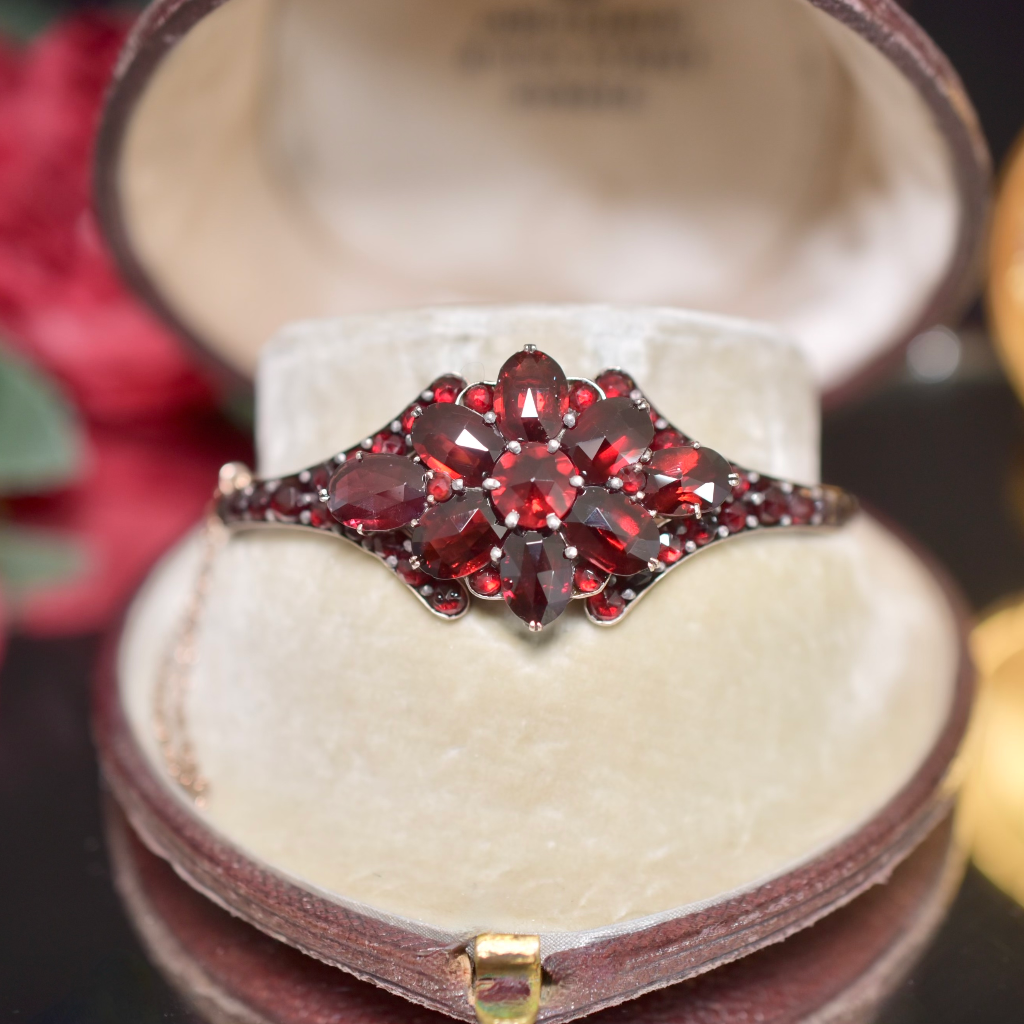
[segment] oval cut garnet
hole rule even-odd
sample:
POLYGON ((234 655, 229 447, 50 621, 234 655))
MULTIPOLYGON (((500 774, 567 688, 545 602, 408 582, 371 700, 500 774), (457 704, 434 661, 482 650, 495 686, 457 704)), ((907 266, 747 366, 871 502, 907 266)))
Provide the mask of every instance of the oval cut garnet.
POLYGON ((478 414, 462 406, 449 403, 429 405, 414 422, 411 434, 414 450, 429 468, 455 478, 462 478, 469 487, 477 487, 493 468, 495 460, 504 448, 504 441, 478 414))
POLYGON ((350 459, 335 472, 328 485, 328 508, 334 519, 346 526, 372 531, 394 530, 406 526, 422 514, 427 504, 423 469, 406 458, 392 455, 372 454, 359 459, 350 459))
POLYGON ((573 564, 565 555, 565 544, 557 535, 534 532, 511 535, 506 542, 500 568, 503 598, 513 612, 533 629, 538 630, 562 614, 572 597, 573 564))
POLYGON ((556 361, 540 351, 523 351, 517 353, 505 362, 499 373, 493 397, 493 407, 501 433, 507 438, 534 441, 545 441, 561 432, 563 416, 569 411, 569 387, 563 371, 556 361))
POLYGON ((564 442, 573 461, 590 484, 600 484, 637 462, 653 439, 654 429, 646 412, 638 408, 629 398, 617 397, 598 402, 581 414, 575 427, 566 433, 564 442))
POLYGON ((442 504, 429 507, 412 534, 413 553, 419 557, 423 569, 435 578, 450 579, 467 576, 489 563, 491 548, 500 546, 507 531, 504 525, 497 520, 487 497, 480 491, 473 491, 442 504))
POLYGON ((715 510, 732 495, 732 487, 729 481, 731 467, 723 457, 709 448, 688 446, 667 448, 655 452, 646 467, 648 479, 645 494, 645 505, 658 513, 667 516, 693 516, 695 505, 702 513, 715 510))
POLYGON ((553 514, 562 519, 576 499, 577 489, 568 481, 577 471, 564 451, 549 452, 544 443, 524 443, 519 454, 507 451, 499 458, 491 475, 501 485, 491 492, 491 499, 501 519, 514 511, 519 515, 518 527, 527 530, 538 530, 545 528, 547 516, 553 514))
POLYGON ((571 545, 575 546, 582 557, 605 572, 631 576, 646 569, 650 560, 657 557, 660 549, 660 534, 654 519, 642 508, 631 502, 623 494, 611 493, 601 487, 588 487, 579 495, 564 522, 564 531, 571 545))
POLYGON ((598 377, 596 382, 607 398, 620 397, 628 397, 635 388, 635 384, 630 377, 618 370, 606 370, 598 377))

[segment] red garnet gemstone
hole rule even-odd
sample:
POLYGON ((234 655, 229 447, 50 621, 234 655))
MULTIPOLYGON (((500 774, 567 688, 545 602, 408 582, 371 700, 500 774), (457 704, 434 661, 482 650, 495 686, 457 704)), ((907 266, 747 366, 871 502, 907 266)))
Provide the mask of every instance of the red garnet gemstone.
POLYGON ((578 594, 590 595, 598 592, 604 585, 609 576, 593 567, 586 565, 579 565, 575 567, 574 578, 574 591, 578 594))
POLYGON ((395 572, 403 582, 412 587, 417 589, 431 581, 431 577, 421 569, 412 568, 408 556, 405 557, 400 557, 395 568, 395 572))
POLYGON ((562 614, 572 597, 573 564, 565 555, 565 545, 558 535, 533 532, 511 534, 506 541, 500 567, 502 596, 513 612, 534 630, 540 629, 562 614))
POLYGON ((406 458, 392 455, 372 454, 359 459, 353 457, 338 469, 328 485, 329 498, 328 505, 331 515, 345 526, 373 531, 395 530, 407 525, 422 515, 427 505, 423 468, 406 458))
POLYGON ((483 416, 493 408, 493 389, 489 384, 479 383, 468 388, 463 397, 463 403, 466 407, 483 416))
POLYGON ((466 579, 471 591, 479 597, 490 598, 497 596, 501 589, 501 578, 499 570, 494 566, 489 564, 478 570, 466 579))
POLYGON ((406 447, 404 439, 401 435, 393 433, 389 430, 384 430, 375 435, 372 440, 371 452, 376 454, 405 455, 406 447))
POLYGON ((443 502, 447 500, 452 496, 453 490, 451 478, 442 473, 435 472, 428 481, 426 487, 428 496, 433 498, 437 502, 443 502))
POLYGON ((444 579, 458 578, 469 575, 486 565, 490 560, 491 549, 501 545, 507 531, 503 524, 498 522, 488 499, 482 492, 473 491, 442 505, 429 506, 412 535, 413 553, 420 558, 423 569, 433 577, 444 579))
POLYGON ((718 513, 718 523, 725 526, 731 534, 741 532, 746 526, 746 518, 749 513, 748 507, 741 502, 726 502, 718 513))
POLYGON ((622 481, 622 489, 623 493, 632 496, 645 490, 647 479, 647 475, 636 465, 626 467, 617 474, 622 481))
POLYGON ((545 528, 548 515, 553 514, 562 520, 575 500, 578 491, 569 481, 576 473, 576 469, 564 451, 549 452, 545 443, 523 443, 519 455, 508 451, 499 458, 491 475, 500 485, 491 492, 491 500, 502 521, 513 511, 519 515, 518 527, 527 530, 537 530, 545 528))
POLYGON ((607 398, 622 397, 628 397, 636 388, 635 384, 630 377, 618 370, 607 370, 598 377, 596 382, 607 398))
POLYGON ((645 504, 659 514, 669 516, 687 516, 693 514, 694 506, 698 506, 702 513, 718 508, 733 493, 729 478, 732 471, 728 462, 716 452, 708 448, 689 445, 656 451, 646 467, 648 477, 645 504))
POLYGON ((627 603, 617 590, 606 590, 587 599, 587 607, 593 617, 601 622, 611 622, 617 620, 623 613, 627 603))
POLYGON ((309 488, 299 482, 297 478, 293 477, 282 480, 271 496, 270 507, 279 518, 289 521, 296 521, 304 508, 309 504, 311 497, 309 488))
POLYGON ((423 408, 420 404, 416 403, 407 408, 402 414, 400 420, 400 424, 404 433, 410 434, 417 419, 423 408))
POLYGON ((684 521, 684 528, 681 534, 685 542, 692 541, 698 548, 707 545, 716 537, 716 525, 706 518, 698 520, 694 517, 684 521))
POLYGON ((660 547, 658 556, 659 560, 667 566, 675 564, 683 557, 685 539, 676 534, 665 532, 660 535, 660 547))
POLYGON ((462 478, 469 487, 477 487, 490 472, 496 459, 504 448, 504 441, 479 415, 460 405, 445 403, 430 406, 415 420, 412 431, 413 448, 430 469, 454 478, 462 478))
POLYGON ((434 381, 430 389, 433 393, 433 402, 440 404, 448 404, 453 403, 466 385, 462 378, 454 375, 446 375, 434 381))
POLYGON ((578 381, 571 384, 570 395, 570 405, 575 412, 582 413, 600 400, 599 392, 593 385, 585 381, 578 381))
POLYGON ((790 495, 788 495, 777 485, 764 481, 763 500, 758 509, 758 516, 761 522, 766 525, 774 525, 780 522, 783 516, 789 515, 790 495))
POLYGON ((439 613, 446 616, 455 616, 465 609, 468 599, 464 590, 458 584, 446 583, 435 587, 428 599, 432 608, 439 613))
POLYGON ((524 351, 517 353, 507 360, 499 372, 493 400, 493 406, 501 432, 506 438, 535 441, 545 441, 561 432, 563 416, 569 411, 569 390, 566 378, 560 366, 549 356, 540 351, 524 351))
POLYGON ((564 443, 573 461, 590 484, 603 484, 610 476, 615 476, 637 461, 651 443, 655 431, 646 412, 640 409, 628 398, 616 397, 598 403, 580 415, 575 427, 566 433, 564 443))
POLYGON ((652 442, 651 447, 655 451, 667 448, 679 447, 686 444, 686 439, 680 432, 672 428, 668 428, 657 431, 652 442))
POLYGON ((564 531, 571 545, 576 547, 582 557, 605 572, 631 576, 648 568, 648 562, 658 556, 660 546, 659 531, 654 519, 642 508, 631 502, 622 494, 610 493, 602 487, 587 487, 577 498, 564 523, 564 531))
POLYGON ((795 491, 790 495, 789 508, 789 514, 794 525, 806 525, 810 523, 816 511, 814 500, 806 493, 801 491, 795 491))

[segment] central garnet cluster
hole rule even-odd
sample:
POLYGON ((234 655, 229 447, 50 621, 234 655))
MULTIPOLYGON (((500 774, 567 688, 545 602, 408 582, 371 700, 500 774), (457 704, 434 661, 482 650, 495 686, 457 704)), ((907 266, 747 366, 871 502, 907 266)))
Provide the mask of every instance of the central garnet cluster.
POLYGON ((411 567, 438 580, 464 580, 477 597, 503 600, 535 631, 559 617, 573 597, 592 597, 610 579, 658 570, 664 518, 699 516, 720 506, 732 494, 732 467, 721 456, 674 433, 669 448, 655 443, 656 428, 663 425, 638 391, 621 394, 608 373, 607 391, 589 379, 567 378, 556 360, 530 346, 505 361, 494 384, 483 382, 464 388, 454 401, 436 401, 414 411, 403 453, 362 452, 335 471, 326 490, 332 518, 361 534, 410 528, 411 567))

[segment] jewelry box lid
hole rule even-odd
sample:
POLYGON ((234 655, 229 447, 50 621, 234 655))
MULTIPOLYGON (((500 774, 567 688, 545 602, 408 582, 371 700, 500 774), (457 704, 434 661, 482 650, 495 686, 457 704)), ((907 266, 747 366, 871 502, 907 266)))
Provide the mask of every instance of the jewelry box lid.
POLYGON ((691 307, 774 322, 799 339, 828 400, 839 399, 899 354, 901 344, 930 323, 951 319, 973 295, 988 192, 989 158, 970 100, 945 57, 894 0, 514 0, 498 5, 462 0, 427 6, 405 0, 155 0, 140 20, 122 56, 109 97, 98 150, 97 191, 100 218, 117 260, 136 289, 234 380, 251 381, 260 347, 282 324, 296 319, 452 302, 597 302, 691 307))

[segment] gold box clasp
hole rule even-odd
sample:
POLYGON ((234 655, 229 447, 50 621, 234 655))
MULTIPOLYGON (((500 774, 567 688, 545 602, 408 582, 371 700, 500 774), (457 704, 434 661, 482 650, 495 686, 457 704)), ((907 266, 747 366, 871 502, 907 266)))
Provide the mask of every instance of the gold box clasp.
POLYGON ((481 934, 475 939, 473 957, 473 977, 470 997, 480 1024, 534 1024, 538 1014, 541 989, 540 937, 533 935, 481 934))

